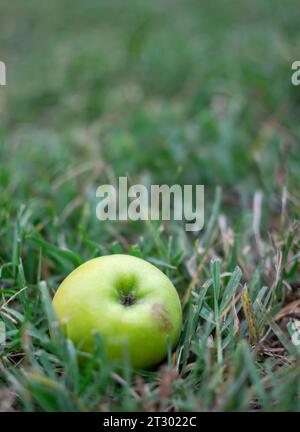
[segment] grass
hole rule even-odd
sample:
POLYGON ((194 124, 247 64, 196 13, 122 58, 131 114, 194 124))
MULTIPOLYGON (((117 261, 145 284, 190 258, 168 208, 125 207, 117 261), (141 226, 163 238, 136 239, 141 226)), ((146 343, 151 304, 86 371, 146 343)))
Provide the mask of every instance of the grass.
POLYGON ((0 316, 7 329, 7 344, 0 347, 0 411, 130 411, 141 410, 212 411, 300 411, 300 367, 298 347, 292 343, 292 320, 300 315, 299 282, 300 275, 299 184, 300 167, 299 90, 291 85, 291 64, 299 55, 299 8, 296 0, 239 2, 183 1, 84 1, 56 0, 44 4, 31 0, 17 8, 7 0, 2 0, 0 19, 0 59, 7 63, 8 86, 0 89, 0 316), (125 359, 121 370, 106 361, 100 338, 94 354, 83 364, 78 363, 76 350, 71 341, 62 339, 54 324, 51 299, 63 278, 82 262, 96 256, 119 252, 133 254, 153 262, 171 278, 181 297, 185 315, 181 338, 175 352, 170 352, 165 363, 152 371, 133 370, 125 359), (96 189, 100 184, 116 182, 120 175, 127 175, 131 183, 158 184, 205 184, 206 218, 204 231, 194 234, 186 233, 180 223, 100 222, 95 218, 96 189), (49 328, 55 337, 49 338, 49 328))

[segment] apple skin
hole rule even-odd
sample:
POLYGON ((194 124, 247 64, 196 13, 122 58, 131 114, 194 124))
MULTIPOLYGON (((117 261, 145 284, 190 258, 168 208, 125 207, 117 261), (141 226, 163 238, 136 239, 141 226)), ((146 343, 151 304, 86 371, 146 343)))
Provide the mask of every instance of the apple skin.
POLYGON ((159 363, 167 356, 167 339, 174 348, 178 340, 181 332, 182 322, 182 310, 180 300, 176 290, 169 278, 155 266, 144 260, 130 255, 116 254, 92 259, 83 264, 73 271, 60 285, 53 299, 53 305, 55 313, 65 335, 84 351, 91 352, 95 344, 94 333, 98 331, 103 342, 108 359, 122 360, 127 349, 133 367, 148 369, 159 363))

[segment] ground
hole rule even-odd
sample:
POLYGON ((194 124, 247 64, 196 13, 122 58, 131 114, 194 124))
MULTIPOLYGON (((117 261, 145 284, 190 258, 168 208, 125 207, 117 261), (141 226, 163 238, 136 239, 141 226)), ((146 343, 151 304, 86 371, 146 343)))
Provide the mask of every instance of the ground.
POLYGON ((88 411, 109 410, 228 411, 263 410, 300 411, 300 369, 298 337, 292 321, 300 316, 300 237, 299 224, 300 126, 300 88, 291 84, 291 64, 300 57, 299 6, 297 1, 188 1, 55 0, 48 2, 29 1, 17 5, 8 0, 2 0, 0 7, 0 59, 7 65, 7 87, 0 87, 0 317, 6 328, 6 343, 0 347, 0 411, 88 411), (179 345, 163 364, 151 371, 135 371, 125 361, 121 370, 106 361, 100 342, 94 355, 84 363, 78 362, 76 349, 71 342, 49 336, 53 321, 51 300, 59 284, 69 272, 85 260, 105 254, 121 252, 140 256, 155 264, 170 277, 179 293, 184 307, 185 320, 179 345), (113 184, 124 174, 132 183, 155 184, 205 184, 205 227, 200 233, 188 233, 181 222, 99 222, 95 215, 97 187, 102 184, 113 184))

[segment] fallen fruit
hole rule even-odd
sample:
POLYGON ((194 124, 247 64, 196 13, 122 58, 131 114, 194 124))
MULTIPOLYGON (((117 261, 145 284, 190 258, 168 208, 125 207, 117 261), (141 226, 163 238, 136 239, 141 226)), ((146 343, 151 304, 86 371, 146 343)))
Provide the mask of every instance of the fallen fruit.
POLYGON ((178 341, 181 330, 182 320, 182 310, 178 294, 172 283, 164 273, 148 262, 139 258, 127 255, 117 254, 96 258, 88 261, 73 271, 60 285, 53 300, 54 310, 66 336, 85 351, 92 351, 95 343, 94 332, 100 333, 108 358, 122 360, 127 349, 133 367, 148 368, 160 362, 166 357, 168 342, 173 348, 178 341))

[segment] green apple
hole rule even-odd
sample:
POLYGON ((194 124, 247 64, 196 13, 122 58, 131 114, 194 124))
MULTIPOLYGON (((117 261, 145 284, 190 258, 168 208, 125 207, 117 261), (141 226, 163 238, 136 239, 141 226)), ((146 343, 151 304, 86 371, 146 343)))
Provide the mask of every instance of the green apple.
POLYGON ((92 259, 75 269, 60 285, 53 300, 54 310, 64 332, 76 345, 80 345, 84 351, 92 351, 95 341, 94 334, 98 331, 103 342, 108 358, 122 360, 126 349, 129 354, 132 366, 139 368, 149 368, 162 361, 166 357, 168 343, 174 347, 178 341, 180 335, 182 323, 182 310, 178 294, 172 283, 166 275, 153 265, 146 261, 129 255, 115 254, 92 259))

